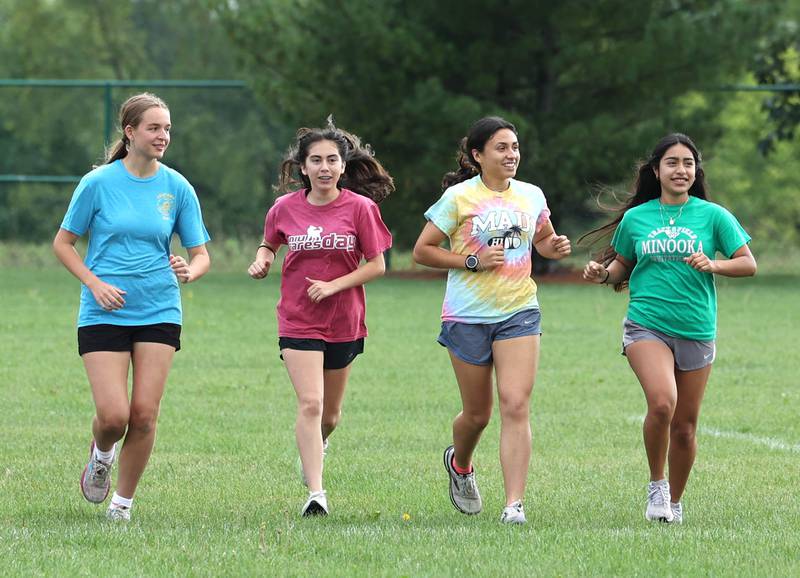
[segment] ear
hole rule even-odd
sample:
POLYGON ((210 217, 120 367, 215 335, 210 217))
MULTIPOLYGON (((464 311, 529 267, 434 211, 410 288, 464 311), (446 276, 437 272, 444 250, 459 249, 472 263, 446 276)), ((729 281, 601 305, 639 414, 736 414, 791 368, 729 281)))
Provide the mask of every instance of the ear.
POLYGON ((304 166, 305 165, 300 165, 300 168, 301 174, 307 176, 307 172, 304 166))
POLYGON ((123 130, 123 132, 130 142, 132 139, 132 137, 135 130, 131 125, 126 125, 123 130))
POLYGON ((477 149, 471 149, 470 153, 473 159, 480 164, 480 160, 481 152, 477 149))

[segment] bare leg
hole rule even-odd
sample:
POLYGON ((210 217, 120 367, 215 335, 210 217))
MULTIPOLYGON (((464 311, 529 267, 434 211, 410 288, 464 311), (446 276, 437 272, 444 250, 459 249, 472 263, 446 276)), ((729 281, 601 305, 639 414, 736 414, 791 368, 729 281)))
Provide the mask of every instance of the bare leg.
POLYGON ((298 404, 295 429, 296 439, 308 488, 312 492, 322 491, 322 439, 321 426, 324 393, 323 360, 325 354, 321 351, 303 351, 283 348, 282 353, 290 379, 295 390, 298 404))
POLYGON ((450 352, 451 360, 460 391, 463 409, 455 418, 453 424, 453 438, 455 449, 455 462, 458 467, 465 469, 469 467, 472 461, 472 455, 483 431, 488 424, 491 416, 493 400, 491 365, 483 366, 470 364, 458 358, 450 352))
POLYGON ((649 464, 651 481, 665 479, 665 467, 669 441, 670 424, 674 413, 677 401, 677 389, 674 368, 674 358, 670 349, 660 341, 646 340, 633 343, 626 348, 627 358, 643 389, 647 403, 647 413, 643 426, 643 434, 645 447, 649 464))
POLYGON ((706 386, 711 370, 711 365, 692 371, 676 371, 677 389, 677 404, 671 424, 669 452, 668 456, 670 489, 673 502, 679 502, 684 491, 695 459, 697 446, 696 437, 696 432, 700 409, 706 386))
POLYGON ((327 439, 337 426, 340 420, 343 401, 346 387, 352 365, 351 364, 344 368, 332 370, 328 369, 323 370, 324 390, 322 416, 322 423, 321 427, 323 440, 327 439))
POLYGON ((155 440, 158 415, 166 381, 175 351, 174 347, 161 343, 140 342, 134 343, 133 360, 133 381, 128 429, 120 456, 117 494, 128 499, 133 497, 140 479, 149 459, 155 440))
POLYGON ((493 350, 501 417, 500 459, 503 471, 506 500, 506 506, 523 499, 524 495, 531 453, 530 399, 538 366, 539 355, 540 335, 494 341, 493 350))
POLYGON ((109 451, 124 435, 129 422, 128 375, 131 358, 130 352, 113 352, 99 351, 86 353, 82 357, 96 407, 96 414, 92 422, 92 431, 96 446, 102 451, 109 451))

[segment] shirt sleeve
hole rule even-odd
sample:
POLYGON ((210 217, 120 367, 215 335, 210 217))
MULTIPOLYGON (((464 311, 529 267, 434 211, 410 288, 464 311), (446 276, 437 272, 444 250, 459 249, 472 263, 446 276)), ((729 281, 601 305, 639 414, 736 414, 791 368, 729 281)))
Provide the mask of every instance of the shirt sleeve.
POLYGON ((79 236, 83 236, 91 227, 92 220, 97 211, 95 200, 96 194, 96 187, 93 181, 87 177, 83 177, 80 181, 73 194, 67 211, 61 224, 61 228, 71 232, 79 236))
POLYGON ((184 248, 190 248, 202 245, 209 241, 210 237, 204 225, 199 200, 194 189, 189 185, 183 192, 179 211, 176 216, 175 231, 181 239, 181 243, 184 248))
POLYGON ((281 245, 287 244, 285 235, 283 233, 279 228, 278 218, 280 209, 279 210, 280 198, 269 210, 265 218, 264 231, 264 240, 271 245, 276 248, 281 245))
POLYGON ((635 241, 630 234, 627 213, 618 225, 614 233, 611 243, 612 248, 620 255, 631 262, 636 260, 635 247, 635 241))
POLYGON ((375 203, 370 201, 367 205, 363 205, 357 216, 356 228, 358 240, 364 258, 368 260, 374 258, 388 249, 392 246, 392 238, 391 234, 382 220, 379 208, 375 203))
POLYGON ((445 191, 438 201, 427 210, 424 214, 425 218, 432 223, 445 234, 449 236, 456 231, 458 224, 458 208, 456 202, 456 196, 451 188, 445 191))
POLYGON ((715 244, 724 255, 729 258, 740 248, 750 242, 751 238, 744 229, 732 213, 723 207, 719 206, 716 217, 714 230, 715 240, 715 244))

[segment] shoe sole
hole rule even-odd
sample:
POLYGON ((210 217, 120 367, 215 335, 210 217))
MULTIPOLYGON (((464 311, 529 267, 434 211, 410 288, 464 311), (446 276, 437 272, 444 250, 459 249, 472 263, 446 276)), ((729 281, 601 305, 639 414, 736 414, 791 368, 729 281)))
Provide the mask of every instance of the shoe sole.
POLYGON ((446 470, 448 474, 449 486, 449 494, 451 502, 456 509, 461 513, 467 515, 475 515, 479 514, 481 510, 475 512, 471 512, 463 510, 456 502, 453 495, 452 480, 452 473, 450 465, 448 463, 448 455, 453 446, 449 446, 445 451, 443 457, 443 463, 446 470))
POLYGON ((303 517, 320 516, 325 516, 329 514, 320 504, 315 501, 314 500, 302 514, 303 517))
MULTIPOLYGON (((88 471, 88 462, 82 473, 80 481, 80 486, 81 492, 85 499, 91 503, 98 504, 103 503, 106 499, 110 491, 110 483, 108 486, 104 495, 102 499, 98 501, 91 499, 86 493, 84 489, 86 475, 88 471)), ((94 450, 95 446, 95 442, 93 439, 90 445, 90 453, 89 458, 90 462, 93 457, 94 450)))

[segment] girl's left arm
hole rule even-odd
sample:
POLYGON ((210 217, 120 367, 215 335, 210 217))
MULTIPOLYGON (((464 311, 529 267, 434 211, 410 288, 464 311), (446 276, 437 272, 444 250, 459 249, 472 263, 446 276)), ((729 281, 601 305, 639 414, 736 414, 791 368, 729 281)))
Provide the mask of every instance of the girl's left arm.
POLYGON ((306 277, 310 285, 307 291, 310 299, 314 302, 319 302, 328 297, 346 289, 363 285, 376 278, 382 276, 385 272, 385 263, 383 254, 379 253, 378 255, 370 259, 353 271, 343 276, 330 281, 325 281, 317 280, 306 277))
POLYGON ((757 270, 757 265, 748 245, 745 244, 734 252, 730 259, 710 259, 707 255, 702 252, 697 252, 685 258, 684 261, 698 271, 721 275, 729 277, 739 277, 754 276, 757 270))
POLYGON ((548 219, 539 231, 536 232, 533 242, 537 252, 541 256, 548 259, 560 259, 568 256, 571 252, 571 241, 564 235, 557 235, 552 224, 548 219))
POLYGON ((170 265, 179 281, 183 283, 188 283, 198 279, 208 272, 210 265, 210 257, 204 244, 186 249, 190 258, 188 263, 182 256, 170 254, 170 265))

